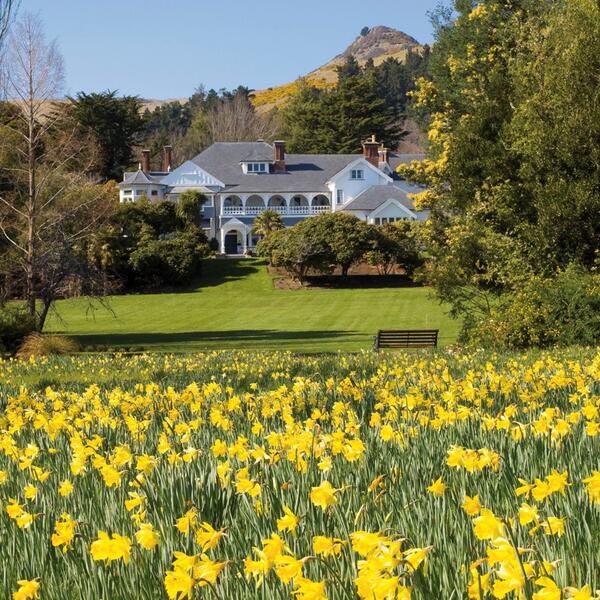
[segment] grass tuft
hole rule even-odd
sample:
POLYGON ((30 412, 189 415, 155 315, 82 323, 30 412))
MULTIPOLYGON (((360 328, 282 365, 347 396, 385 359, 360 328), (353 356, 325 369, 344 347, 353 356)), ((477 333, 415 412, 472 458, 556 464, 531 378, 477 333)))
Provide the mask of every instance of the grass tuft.
POLYGON ((76 353, 80 350, 79 344, 71 338, 60 335, 46 335, 35 332, 30 334, 25 338, 18 351, 17 356, 22 359, 27 359, 33 356, 34 357, 52 355, 60 355, 76 353))

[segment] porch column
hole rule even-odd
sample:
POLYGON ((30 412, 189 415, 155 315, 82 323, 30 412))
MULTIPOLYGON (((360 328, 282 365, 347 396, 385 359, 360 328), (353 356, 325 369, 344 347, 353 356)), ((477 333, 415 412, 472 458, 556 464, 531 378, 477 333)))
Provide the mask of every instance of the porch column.
POLYGON ((226 235, 225 231, 222 227, 220 230, 220 248, 221 254, 225 254, 225 235, 226 235))

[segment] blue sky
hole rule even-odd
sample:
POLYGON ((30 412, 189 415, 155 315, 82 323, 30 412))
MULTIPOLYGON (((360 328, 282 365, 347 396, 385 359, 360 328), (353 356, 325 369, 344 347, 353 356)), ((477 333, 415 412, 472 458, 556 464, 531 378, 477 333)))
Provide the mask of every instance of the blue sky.
POLYGON ((21 0, 21 9, 41 14, 48 36, 57 39, 65 59, 67 79, 67 93, 116 89, 125 94, 136 94, 146 98, 169 98, 188 97, 201 82, 208 88, 233 88, 240 84, 257 89, 288 82, 324 63, 347 47, 364 26, 385 25, 402 30, 423 43, 431 42, 431 29, 426 13, 437 5, 440 0, 255 0, 251 2, 239 0, 21 0))

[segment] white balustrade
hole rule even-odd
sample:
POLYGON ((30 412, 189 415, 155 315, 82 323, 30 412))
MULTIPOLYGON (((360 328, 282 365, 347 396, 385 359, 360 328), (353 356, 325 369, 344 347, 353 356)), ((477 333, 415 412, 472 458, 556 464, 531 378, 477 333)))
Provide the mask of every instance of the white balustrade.
POLYGON ((308 216, 332 211, 330 205, 319 205, 317 206, 271 206, 267 207, 255 206, 223 206, 221 210, 222 216, 256 216, 268 210, 274 211, 283 216, 308 216))

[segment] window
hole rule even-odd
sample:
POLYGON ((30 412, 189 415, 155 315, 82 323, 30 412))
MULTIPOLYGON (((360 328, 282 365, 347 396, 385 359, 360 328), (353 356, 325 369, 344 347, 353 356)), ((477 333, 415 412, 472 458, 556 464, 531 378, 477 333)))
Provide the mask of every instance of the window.
POLYGON ((337 204, 339 205, 344 203, 344 191, 340 189, 338 189, 337 192, 337 204))
POLYGON ((135 193, 136 196, 139 196, 144 194, 144 190, 136 190, 135 193))
POLYGON ((248 163, 247 167, 247 171, 250 173, 265 173, 266 171, 266 163, 248 163))
POLYGON ((124 196, 131 196, 132 192, 132 190, 124 190, 123 193, 124 196))
POLYGON ((151 190, 151 196, 158 196, 158 191, 156 190, 151 190))
POLYGON ((360 169, 352 169, 350 178, 353 180, 363 180, 364 178, 364 170, 360 169))

